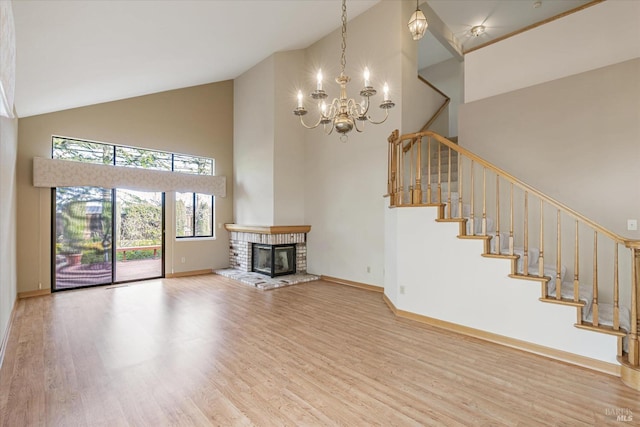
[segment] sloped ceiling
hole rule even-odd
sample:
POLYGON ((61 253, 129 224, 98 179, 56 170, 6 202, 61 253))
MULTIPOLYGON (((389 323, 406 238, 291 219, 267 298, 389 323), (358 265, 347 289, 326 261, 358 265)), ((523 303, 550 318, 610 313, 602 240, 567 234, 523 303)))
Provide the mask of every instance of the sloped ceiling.
MULTIPOLYGON (((458 40, 465 52, 491 41, 529 26, 593 2, 592 0, 426 0, 425 2, 444 22, 458 40), (474 37, 470 32, 471 28, 480 25, 485 26, 485 32, 478 37, 474 37)), ((422 69, 448 59, 452 57, 435 38, 432 34, 428 34, 419 42, 419 68, 422 69)))
MULTIPOLYGON (((307 47, 340 26, 340 0, 150 0, 146 1, 86 0, 13 0, 17 49, 15 106, 19 117, 23 117, 163 91, 235 78, 275 52, 307 47)), ((459 40, 465 50, 589 2, 589 0, 542 0, 537 8, 534 0, 428 0, 420 3, 429 5, 459 40), (486 26, 486 32, 478 38, 470 36, 470 27, 480 24, 486 26)), ((447 53, 429 33, 419 44, 420 69, 447 59, 447 53)), ((347 5, 350 20, 382 0, 349 0, 347 5)), ((404 25, 398 28, 372 29, 372 31, 408 31, 404 25)))
MULTIPOLYGON (((212 0, 205 1, 179 0, 122 1, 104 0, 39 1, 13 0, 17 45, 16 109, 19 117, 23 117, 168 90, 235 78, 265 58, 278 51, 305 48, 340 26, 341 1, 337 0, 212 0)), ((349 20, 376 4, 379 0, 350 0, 347 5, 349 20)))

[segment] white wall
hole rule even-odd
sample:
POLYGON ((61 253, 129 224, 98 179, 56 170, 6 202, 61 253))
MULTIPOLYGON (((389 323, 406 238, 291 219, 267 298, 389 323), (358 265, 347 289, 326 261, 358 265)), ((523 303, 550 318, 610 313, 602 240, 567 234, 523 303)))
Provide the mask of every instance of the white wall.
MULTIPOLYGON (((398 26, 401 33, 399 38, 402 46, 402 90, 401 94, 402 116, 402 121, 400 130, 402 134, 417 132, 425 125, 438 110, 445 100, 441 95, 418 79, 418 43, 410 37, 405 22, 400 22, 398 26)), ((404 17, 409 17, 415 10, 415 3, 403 0, 400 21, 404 17)))
MULTIPOLYGON (((442 98, 417 79, 417 47, 406 30, 406 21, 416 6, 410 1, 381 2, 348 23, 346 74, 352 78, 347 87, 348 96, 357 98, 363 83, 364 66, 370 67, 372 85, 378 89, 378 95, 372 99, 371 117, 379 121, 385 114, 378 107, 382 100, 383 82, 389 83, 391 99, 397 104, 383 125, 366 124, 364 133, 351 132, 346 143, 340 142, 338 133, 326 136, 321 129, 305 130, 292 112, 296 105, 297 90, 307 94, 315 89, 317 69, 321 68, 325 77, 324 86, 331 99, 339 94, 334 78, 340 73, 340 33, 339 29, 304 50, 276 53, 235 80, 235 139, 234 144, 235 222, 245 224, 277 225, 308 224, 312 226, 308 239, 308 272, 377 285, 383 284, 384 242, 384 196, 386 192, 388 137, 394 129, 412 132, 419 130, 441 104, 442 98), (398 31, 377 31, 381 28, 397 28, 398 31), (274 97, 271 105, 266 96, 274 97)), ((314 103, 307 97, 304 103, 309 112, 304 121, 312 124, 318 118, 314 103)))
POLYGON ((505 40, 475 51, 465 55, 465 101, 470 102, 488 97, 632 59, 640 56, 640 2, 633 0, 609 0, 505 40))
POLYGON ((292 114, 297 94, 294 88, 301 87, 305 55, 304 50, 275 53, 275 93, 280 95, 274 97, 275 122, 274 143, 274 220, 273 225, 299 225, 304 223, 304 208, 305 204, 304 183, 303 177, 305 169, 304 160, 305 147, 304 138, 306 131, 302 126, 293 123, 298 119, 292 114))
POLYGON ((17 274, 16 241, 17 217, 16 172, 16 164, 18 141, 18 120, 0 116, 0 345, 5 335, 17 295, 17 274))
POLYGON ((274 133, 275 119, 273 101, 275 95, 274 72, 274 56, 270 56, 238 78, 234 80, 234 158, 233 162, 234 176, 234 223, 246 225, 274 225, 274 133))
POLYGON ((464 103, 464 62, 459 62, 455 57, 437 64, 420 70, 420 75, 444 93, 450 98, 448 128, 448 133, 444 136, 449 137, 458 136, 458 107, 464 103))
MULTIPOLYGON (((390 97, 396 101, 396 108, 391 110, 389 119, 382 125, 366 125, 364 133, 350 132, 348 142, 341 143, 337 134, 327 136, 320 129, 305 131, 305 222, 312 226, 308 239, 308 272, 376 285, 382 285, 384 258, 384 200, 382 196, 386 193, 388 137, 394 129, 400 129, 403 118, 402 62, 403 58, 401 37, 408 36, 408 31, 384 31, 387 27, 400 28, 407 25, 402 2, 382 2, 348 23, 347 73, 353 79, 348 86, 349 96, 356 96, 362 84, 362 73, 365 65, 369 67, 373 86, 379 91, 373 102, 380 104, 383 83, 387 81, 390 88, 390 97)), ((337 85, 330 80, 339 74, 340 32, 336 31, 306 49, 306 88, 314 87, 314 76, 318 66, 322 66, 326 88, 331 98, 337 95, 337 85)), ((382 113, 376 106, 371 114, 376 118, 381 117, 382 113)), ((300 126, 293 119, 292 126, 300 126)))
POLYGON ((15 32, 11 2, 1 2, 0 7, 0 21, 3 25, 0 29, 0 94, 0 150, 0 355, 5 351, 2 347, 8 328, 17 294, 17 262, 16 251, 17 239, 16 235, 17 223, 17 198, 16 167, 18 144, 18 120, 13 118, 14 114, 13 104, 15 83, 15 32))
POLYGON ((416 207, 391 209, 388 215, 387 239, 395 245, 396 251, 387 253, 386 260, 388 267, 385 282, 385 293, 398 309, 453 323, 611 363, 616 363, 617 338, 611 336, 574 328, 576 308, 539 302, 540 286, 537 282, 528 282, 507 278, 511 268, 508 260, 482 258, 482 241, 457 239, 458 223, 436 223, 437 208, 416 207), (404 293, 400 293, 400 286, 404 287, 404 293))
POLYGON ((304 170, 304 128, 294 123, 297 118, 291 114, 296 104, 296 88, 301 87, 300 76, 304 63, 304 50, 278 52, 267 58, 234 81, 234 189, 236 196, 234 201, 235 223, 246 225, 301 225, 304 221, 304 182, 301 178, 304 170))

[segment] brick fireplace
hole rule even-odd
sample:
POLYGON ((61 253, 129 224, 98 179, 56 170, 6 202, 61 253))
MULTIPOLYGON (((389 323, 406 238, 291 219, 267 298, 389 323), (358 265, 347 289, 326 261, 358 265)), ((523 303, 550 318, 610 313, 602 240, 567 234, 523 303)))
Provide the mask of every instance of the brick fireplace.
POLYGON ((295 245, 295 253, 296 263, 295 270, 297 274, 306 274, 307 270, 307 255, 306 244, 307 234, 310 230, 311 226, 304 225, 300 226, 247 226, 235 224, 225 224, 225 228, 230 232, 230 268, 246 272, 252 272, 252 264, 253 244, 270 245, 295 245))

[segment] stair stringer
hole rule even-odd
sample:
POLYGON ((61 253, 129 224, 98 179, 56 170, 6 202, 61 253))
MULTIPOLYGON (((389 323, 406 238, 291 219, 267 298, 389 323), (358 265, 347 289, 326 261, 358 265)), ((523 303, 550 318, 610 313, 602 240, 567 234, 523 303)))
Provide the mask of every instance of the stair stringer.
POLYGON ((539 302, 540 288, 539 283, 509 279, 510 261, 482 257, 484 240, 457 239, 460 229, 457 223, 437 223, 438 209, 426 207, 402 207, 387 210, 385 220, 385 295, 398 310, 529 343, 610 364, 615 372, 617 344, 617 337, 575 328, 576 312, 573 307, 539 302))

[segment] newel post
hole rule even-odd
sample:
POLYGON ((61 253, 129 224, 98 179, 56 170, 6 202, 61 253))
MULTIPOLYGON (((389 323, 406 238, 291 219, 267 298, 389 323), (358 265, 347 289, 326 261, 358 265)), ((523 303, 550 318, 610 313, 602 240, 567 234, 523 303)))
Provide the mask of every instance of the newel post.
POLYGON ((629 336, 628 361, 632 366, 640 366, 640 347, 638 335, 638 326, 640 307, 640 241, 628 241, 625 245, 631 249, 632 257, 632 278, 631 313, 631 328, 629 336))

